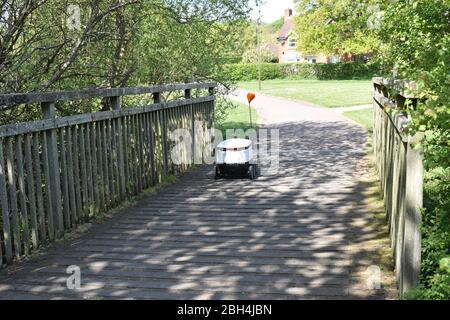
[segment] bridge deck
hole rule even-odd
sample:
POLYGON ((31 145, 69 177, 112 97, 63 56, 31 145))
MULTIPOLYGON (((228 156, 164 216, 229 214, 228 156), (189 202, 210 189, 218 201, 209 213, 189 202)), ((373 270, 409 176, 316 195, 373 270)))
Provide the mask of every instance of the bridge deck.
POLYGON ((134 207, 125 209, 104 224, 95 226, 75 240, 65 242, 30 261, 17 264, 4 271, 0 280, 0 298, 12 299, 57 298, 125 299, 313 299, 394 298, 396 294, 391 271, 382 268, 382 290, 367 290, 368 267, 374 265, 382 266, 378 250, 389 245, 385 228, 375 223, 372 218, 374 211, 364 203, 368 173, 364 158, 364 134, 362 129, 339 118, 320 122, 312 119, 297 122, 272 124, 271 127, 280 129, 280 171, 276 174, 266 172, 258 181, 236 180, 214 180, 212 167, 204 167, 186 174, 175 184, 156 195, 149 196, 134 207), (69 290, 66 286, 66 269, 70 264, 81 267, 81 290, 69 290))

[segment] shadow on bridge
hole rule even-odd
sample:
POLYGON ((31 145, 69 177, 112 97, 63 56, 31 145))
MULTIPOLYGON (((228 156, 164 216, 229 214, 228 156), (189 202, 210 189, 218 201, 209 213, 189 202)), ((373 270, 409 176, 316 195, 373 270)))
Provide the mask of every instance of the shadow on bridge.
POLYGON ((104 224, 95 226, 77 239, 59 245, 36 259, 10 268, 0 281, 0 297, 5 298, 40 298, 197 299, 345 299, 368 298, 380 299, 396 297, 390 266, 381 255, 389 245, 387 226, 373 216, 382 213, 383 208, 368 204, 364 200, 376 194, 365 154, 365 141, 363 129, 355 125, 342 122, 302 122, 281 124, 275 127, 280 130, 280 168, 277 174, 267 173, 253 183, 247 180, 214 180, 212 167, 204 167, 183 175, 177 183, 129 208, 124 209, 104 224), (70 264, 81 267, 81 291, 66 289, 66 269, 70 264), (382 274, 382 286, 380 290, 369 290, 367 268, 373 265, 380 266, 382 274))

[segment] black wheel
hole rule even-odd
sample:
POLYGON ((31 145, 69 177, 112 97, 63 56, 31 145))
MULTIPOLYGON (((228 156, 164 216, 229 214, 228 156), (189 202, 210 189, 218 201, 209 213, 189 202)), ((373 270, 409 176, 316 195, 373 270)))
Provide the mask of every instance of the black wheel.
POLYGON ((255 169, 253 165, 251 165, 249 169, 248 176, 249 174, 249 179, 252 180, 256 179, 255 178, 255 169))
POLYGON ((215 171, 215 177, 216 181, 218 179, 220 179, 220 177, 221 177, 219 168, 216 166, 215 171))

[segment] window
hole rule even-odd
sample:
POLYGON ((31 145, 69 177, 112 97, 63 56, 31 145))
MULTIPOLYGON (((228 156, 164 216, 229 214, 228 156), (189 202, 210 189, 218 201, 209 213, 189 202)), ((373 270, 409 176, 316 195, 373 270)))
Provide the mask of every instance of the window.
POLYGON ((288 47, 291 48, 297 48, 297 44, 298 40, 297 37, 289 37, 288 42, 288 47))

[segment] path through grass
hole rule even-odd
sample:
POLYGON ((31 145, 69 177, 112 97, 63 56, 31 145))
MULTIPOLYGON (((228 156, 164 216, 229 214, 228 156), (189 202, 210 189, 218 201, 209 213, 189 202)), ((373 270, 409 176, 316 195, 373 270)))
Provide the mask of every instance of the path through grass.
MULTIPOLYGON (((349 106, 370 104, 372 101, 372 91, 373 89, 371 80, 270 80, 262 82, 262 92, 271 95, 296 100, 304 101, 319 105, 323 107, 344 107, 349 106)), ((247 90, 258 91, 258 83, 254 81, 252 82, 245 82, 239 83, 240 87, 247 90)))

